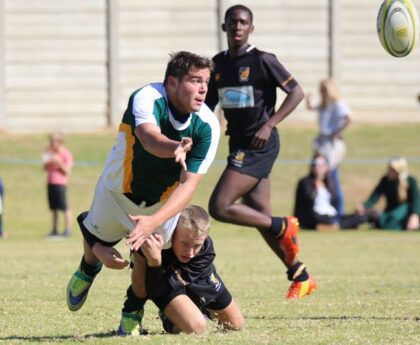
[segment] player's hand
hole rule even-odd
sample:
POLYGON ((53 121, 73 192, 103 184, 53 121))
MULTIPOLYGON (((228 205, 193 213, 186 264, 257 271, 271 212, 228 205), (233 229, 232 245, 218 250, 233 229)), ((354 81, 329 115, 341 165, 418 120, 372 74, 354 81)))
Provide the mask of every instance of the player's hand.
POLYGON ((416 230, 420 228, 420 224, 419 215, 415 214, 411 214, 408 219, 407 226, 406 225, 407 230, 416 230))
POLYGON ((122 269, 128 266, 129 264, 128 260, 123 259, 120 253, 114 248, 105 246, 98 242, 91 248, 96 257, 107 267, 113 269, 122 269))
POLYGON ((157 267, 161 265, 162 258, 161 253, 164 243, 163 237, 156 232, 148 237, 142 245, 141 249, 147 260, 148 266, 153 267, 157 267))
POLYGON ((187 154, 191 149, 193 144, 192 139, 188 137, 183 137, 185 138, 182 138, 178 146, 174 152, 175 160, 177 163, 181 164, 182 168, 186 171, 187 169, 186 162, 186 158, 187 154))
POLYGON ((144 242, 154 231, 160 224, 157 224, 155 220, 152 216, 135 216, 129 215, 130 219, 137 223, 132 231, 127 237, 126 244, 130 246, 130 249, 136 251, 142 246, 144 242))
POLYGON ((272 128, 269 124, 264 124, 256 133, 253 138, 251 142, 250 147, 253 149, 260 149, 264 147, 267 141, 270 137, 272 132, 272 128))
POLYGON ((363 204, 360 204, 356 206, 355 211, 356 214, 361 216, 365 214, 366 212, 366 210, 363 204))

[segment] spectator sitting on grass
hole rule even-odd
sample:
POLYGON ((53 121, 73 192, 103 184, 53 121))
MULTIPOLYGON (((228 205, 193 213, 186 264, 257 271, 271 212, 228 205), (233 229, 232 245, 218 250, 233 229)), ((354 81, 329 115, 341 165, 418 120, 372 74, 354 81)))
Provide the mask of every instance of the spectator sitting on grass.
POLYGON ((380 180, 368 199, 363 203, 357 206, 356 210, 357 214, 368 216, 372 219, 375 227, 380 229, 397 230, 415 230, 419 229, 420 200, 420 195, 418 185, 416 179, 409 174, 407 160, 401 157, 394 157, 389 162, 387 172, 380 180), (381 213, 372 208, 379 200, 381 196, 385 197, 386 203, 385 209, 381 213))
POLYGON ((352 229, 367 221, 367 217, 356 215, 339 215, 337 208, 337 194, 331 178, 329 165, 326 157, 319 153, 317 153, 312 157, 309 175, 299 180, 296 192, 294 214, 300 221, 302 228, 323 230, 328 228, 332 230, 343 229, 352 229))

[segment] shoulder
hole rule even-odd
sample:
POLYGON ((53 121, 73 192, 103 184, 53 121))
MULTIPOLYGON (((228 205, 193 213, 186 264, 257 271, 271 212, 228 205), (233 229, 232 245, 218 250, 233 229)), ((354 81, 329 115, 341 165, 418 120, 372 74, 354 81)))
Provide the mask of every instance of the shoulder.
POLYGON ((130 97, 134 100, 147 99, 154 100, 159 99, 165 97, 166 93, 164 88, 163 83, 153 83, 142 87, 136 90, 132 93, 130 97))
POLYGON ((198 112, 192 114, 196 118, 196 122, 198 122, 212 130, 219 132, 220 130, 220 126, 218 120, 216 116, 210 108, 205 104, 203 104, 201 108, 198 112))
POLYGON ((416 177, 412 176, 414 175, 409 175, 407 178, 410 185, 417 185, 417 181, 416 177))
POLYGON ((254 54, 256 58, 261 59, 264 63, 269 64, 280 64, 279 60, 278 59, 275 54, 257 49, 256 47, 254 50, 254 54))
POLYGON ((208 255, 213 256, 215 255, 214 244, 213 246, 213 241, 210 236, 207 236, 207 237, 204 242, 202 248, 200 252, 204 255, 208 255))
POLYGON ((214 56, 213 56, 212 60, 217 64, 217 63, 223 61, 221 60, 225 60, 227 52, 226 50, 220 52, 214 56))

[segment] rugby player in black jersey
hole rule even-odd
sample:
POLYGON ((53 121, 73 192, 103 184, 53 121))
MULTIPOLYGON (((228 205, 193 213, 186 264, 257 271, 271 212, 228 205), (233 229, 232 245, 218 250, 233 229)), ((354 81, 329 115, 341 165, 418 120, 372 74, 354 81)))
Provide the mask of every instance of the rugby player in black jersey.
MULTIPOLYGON (((244 320, 239 308, 218 274, 213 263, 216 254, 211 239, 208 234, 210 226, 210 217, 204 209, 195 205, 190 205, 181 212, 178 223, 173 234, 171 249, 162 250, 164 241, 161 235, 157 234, 151 235, 144 243, 142 251, 147 261, 146 280, 147 296, 158 306, 165 330, 170 333, 176 333, 180 332, 201 334, 205 332, 207 327, 207 317, 214 319, 225 329, 232 330, 240 330, 243 326, 244 320)), ((117 334, 124 335, 124 325, 120 324, 117 334)), ((130 318, 125 321, 130 323, 130 318)), ((137 324, 136 320, 131 321, 137 324)), ((133 328, 128 325, 129 329, 133 328)))
POLYGON ((303 90, 290 73, 284 68, 273 54, 261 51, 248 43, 249 35, 254 31, 252 10, 242 5, 236 5, 227 9, 222 27, 227 36, 228 50, 217 54, 213 59, 216 66, 211 76, 206 101, 207 105, 213 110, 219 102, 227 122, 226 133, 229 137, 229 151, 228 162, 210 198, 209 209, 210 215, 219 221, 257 228, 269 246, 288 268, 287 277, 292 283, 286 295, 286 299, 299 298, 311 294, 316 288, 316 282, 307 272, 304 264, 297 259, 300 245, 297 236, 299 225, 298 219, 292 216, 286 217, 272 216, 270 201, 270 172, 279 152, 280 146, 279 134, 276 126, 289 115, 304 98, 303 90), (277 88, 283 90, 287 95, 279 108, 275 109, 277 88))

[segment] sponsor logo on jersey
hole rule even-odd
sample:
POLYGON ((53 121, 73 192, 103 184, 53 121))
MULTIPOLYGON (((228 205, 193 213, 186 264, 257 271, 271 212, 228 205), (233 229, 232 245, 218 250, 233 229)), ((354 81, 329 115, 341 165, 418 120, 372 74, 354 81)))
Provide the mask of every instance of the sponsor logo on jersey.
POLYGON ((250 67, 248 66, 244 66, 239 68, 239 81, 241 82, 245 82, 249 80, 250 71, 250 67))
POLYGON ((215 273, 211 273, 211 275, 210 275, 208 280, 210 284, 213 284, 217 292, 218 290, 219 292, 219 288, 220 289, 222 284, 221 283, 214 274, 215 273))
POLYGON ((220 102, 223 109, 228 109, 243 108, 254 107, 254 100, 253 87, 250 85, 246 86, 236 87, 231 87, 219 88, 218 93, 220 102))
POLYGON ((231 162, 234 166, 241 168, 242 167, 245 156, 245 152, 239 150, 235 152, 233 158, 231 162))

